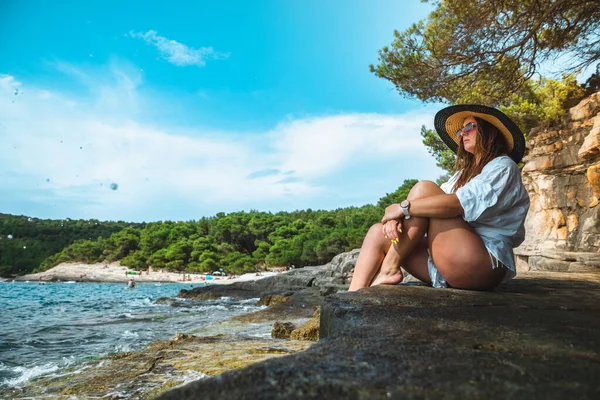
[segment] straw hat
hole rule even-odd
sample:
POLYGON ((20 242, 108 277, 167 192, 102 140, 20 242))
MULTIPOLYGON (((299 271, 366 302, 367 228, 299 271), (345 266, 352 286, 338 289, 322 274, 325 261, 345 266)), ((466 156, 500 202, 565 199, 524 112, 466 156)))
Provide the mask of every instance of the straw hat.
POLYGON ((448 106, 441 110, 435 115, 434 124, 436 130, 439 136, 452 151, 457 153, 459 140, 457 137, 457 132, 462 129, 464 120, 469 116, 476 117, 483 119, 495 126, 504 136, 508 145, 508 155, 515 163, 519 163, 524 155, 525 147, 525 140, 523 134, 515 123, 510 118, 500 111, 494 108, 481 105, 467 104, 448 106))

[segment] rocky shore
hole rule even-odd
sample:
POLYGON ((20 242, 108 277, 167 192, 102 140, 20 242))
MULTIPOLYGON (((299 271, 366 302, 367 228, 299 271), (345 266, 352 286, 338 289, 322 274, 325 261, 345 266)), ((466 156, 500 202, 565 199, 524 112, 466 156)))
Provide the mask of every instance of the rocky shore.
POLYGON ((321 309, 319 342, 303 352, 254 364, 242 369, 226 372, 213 379, 199 380, 159 396, 158 400, 191 399, 281 399, 388 399, 392 398, 505 399, 597 399, 600 395, 600 273, 573 274, 553 272, 528 272, 493 292, 479 292, 432 288, 419 285, 379 286, 355 292, 338 293, 325 298, 321 309))
POLYGON ((218 299, 225 296, 242 299, 259 298, 259 304, 268 307, 260 311, 242 315, 206 326, 193 332, 179 332, 170 340, 152 343, 144 351, 116 354, 110 357, 91 361, 77 370, 70 370, 59 376, 37 378, 25 387, 11 390, 9 396, 15 399, 37 398, 68 399, 74 398, 137 399, 151 399, 171 388, 176 387, 192 380, 205 379, 252 364, 306 350, 318 340, 320 315, 318 311, 325 294, 347 289, 349 277, 353 270, 358 250, 335 257, 332 262, 324 266, 303 268, 269 276, 249 276, 225 285, 209 285, 190 290, 182 290, 176 298, 161 298, 156 301, 176 307, 193 306, 195 301, 218 299))
POLYGON ((353 293, 346 292, 358 254, 356 250, 338 256, 324 266, 303 268, 260 280, 182 290, 177 297, 158 300, 179 307, 181 302, 208 300, 225 296, 243 299, 258 297, 267 308, 207 326, 198 331, 178 333, 172 340, 153 343, 141 352, 120 354, 93 362, 77 374, 37 380, 34 385, 46 387, 42 395, 26 388, 13 394, 14 398, 54 398, 161 399, 240 399, 321 398, 344 399, 434 398, 504 398, 595 399, 600 393, 600 336, 600 271, 591 273, 526 272, 491 293, 431 288, 408 279, 400 285, 369 288, 353 293), (247 332, 266 331, 265 337, 248 337, 247 332))

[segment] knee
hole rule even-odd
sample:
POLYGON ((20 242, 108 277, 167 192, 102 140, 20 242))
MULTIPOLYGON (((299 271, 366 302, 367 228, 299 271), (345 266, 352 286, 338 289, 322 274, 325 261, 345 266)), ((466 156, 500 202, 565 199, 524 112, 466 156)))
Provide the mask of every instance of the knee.
POLYGON ((389 241, 384 240, 383 230, 383 226, 381 223, 377 223, 372 225, 369 230, 366 236, 368 239, 369 243, 375 244, 379 246, 389 245, 389 241))
POLYGON ((382 232, 383 225, 380 223, 376 223, 371 226, 367 234, 368 235, 379 234, 383 233, 382 232))
POLYGON ((408 200, 412 200, 425 197, 436 195, 444 193, 438 185, 434 182, 427 180, 423 180, 414 185, 410 191, 407 197, 408 200))

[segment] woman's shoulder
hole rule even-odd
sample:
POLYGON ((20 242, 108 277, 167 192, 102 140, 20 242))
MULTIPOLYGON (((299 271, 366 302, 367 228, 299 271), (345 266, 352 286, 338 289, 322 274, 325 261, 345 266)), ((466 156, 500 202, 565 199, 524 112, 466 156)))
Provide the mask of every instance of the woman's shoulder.
POLYGON ((500 156, 493 159, 485 165, 484 169, 506 169, 511 170, 518 171, 518 166, 510 157, 506 156, 500 156))

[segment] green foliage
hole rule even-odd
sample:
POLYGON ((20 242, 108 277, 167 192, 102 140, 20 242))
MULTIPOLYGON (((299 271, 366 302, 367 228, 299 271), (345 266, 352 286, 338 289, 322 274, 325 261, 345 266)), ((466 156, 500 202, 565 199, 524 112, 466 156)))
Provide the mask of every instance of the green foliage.
POLYGON ((5 277, 28 273, 36 269, 40 270, 57 264, 56 262, 68 261, 78 256, 90 262, 98 258, 105 247, 97 238, 107 238, 112 234, 118 232, 127 227, 142 228, 145 224, 136 224, 121 222, 104 222, 92 219, 88 220, 47 220, 4 214, 0 214, 0 275, 5 277), (62 249, 73 244, 70 255, 61 253, 62 249))
POLYGON ((508 96, 506 100, 502 102, 500 109, 512 118, 526 135, 533 127, 556 123, 565 115, 565 111, 579 102, 582 98, 584 94, 584 89, 578 84, 574 75, 564 75, 561 80, 546 79, 542 77, 538 80, 529 80, 519 92, 508 96))
POLYGON ((527 81, 535 75, 540 63, 564 54, 576 55, 563 67, 562 72, 573 72, 592 64, 600 59, 600 42, 597 37, 600 27, 600 1, 553 0, 525 1, 484 0, 475 2, 470 0, 434 1, 436 7, 426 20, 418 22, 402 33, 396 31, 391 46, 386 46, 379 51, 379 65, 371 67, 371 71, 380 77, 390 80, 402 95, 418 98, 423 101, 446 101, 452 103, 476 103, 497 106, 503 103, 507 94, 518 92, 527 81))
POLYGON ((221 257, 216 253, 210 251, 206 251, 200 255, 198 262, 198 270, 201 272, 211 272, 218 268, 220 264, 221 257))
POLYGON ((141 251, 137 250, 130 253, 126 256, 120 260, 121 265, 126 266, 132 269, 137 269, 135 270, 143 269, 147 264, 146 258, 143 256, 141 251))
MULTIPOLYGON (((402 96, 417 98, 425 102, 438 101, 454 104, 463 103, 475 103, 498 107, 516 121, 525 135, 535 126, 557 122, 571 106, 575 105, 584 95, 589 95, 600 88, 600 72, 596 71, 583 88, 578 85, 573 74, 600 60, 600 42, 597 35, 600 30, 600 1, 551 0, 527 1, 482 0, 476 2, 468 0, 433 1, 435 7, 426 20, 417 22, 402 32, 395 31, 392 43, 379 51, 379 64, 369 66, 373 73, 392 82, 402 96), (563 78, 559 80, 541 78, 533 79, 541 63, 566 54, 573 55, 562 66, 563 78)), ((453 171, 455 157, 432 130, 422 127, 423 142, 446 174, 438 179, 438 184, 447 180, 453 171)))
POLYGON ((395 191, 387 194, 378 201, 378 207, 385 208, 390 205, 395 203, 399 203, 405 199, 406 199, 412 187, 419 181, 415 179, 409 179, 404 181, 402 185, 395 191))
POLYGON ((174 271, 199 272, 211 273, 221 268, 230 273, 240 273, 260 270, 270 266, 294 266, 319 265, 330 261, 333 256, 361 246, 364 236, 371 225, 380 221, 385 206, 405 198, 417 180, 406 180, 396 191, 383 197, 378 204, 324 211, 302 210, 291 212, 268 213, 255 211, 226 214, 220 213, 213 217, 187 222, 160 222, 141 224, 35 220, 36 225, 27 230, 26 217, 3 216, 0 220, 0 232, 13 232, 13 239, 0 239, 0 272, 5 276, 30 272, 34 268, 41 271, 63 262, 79 262, 88 263, 117 261, 133 269, 145 269, 149 267, 174 271), (61 235, 70 232, 69 241, 65 240, 62 247, 48 249, 40 232, 53 233, 55 228, 61 235), (98 227, 91 235, 88 226, 98 227), (26 242, 27 251, 22 250, 26 242))
POLYGON ((315 249, 316 254, 320 260, 330 260, 336 255, 344 251, 349 250, 348 245, 348 239, 344 231, 333 231, 320 241, 318 243, 315 249))

